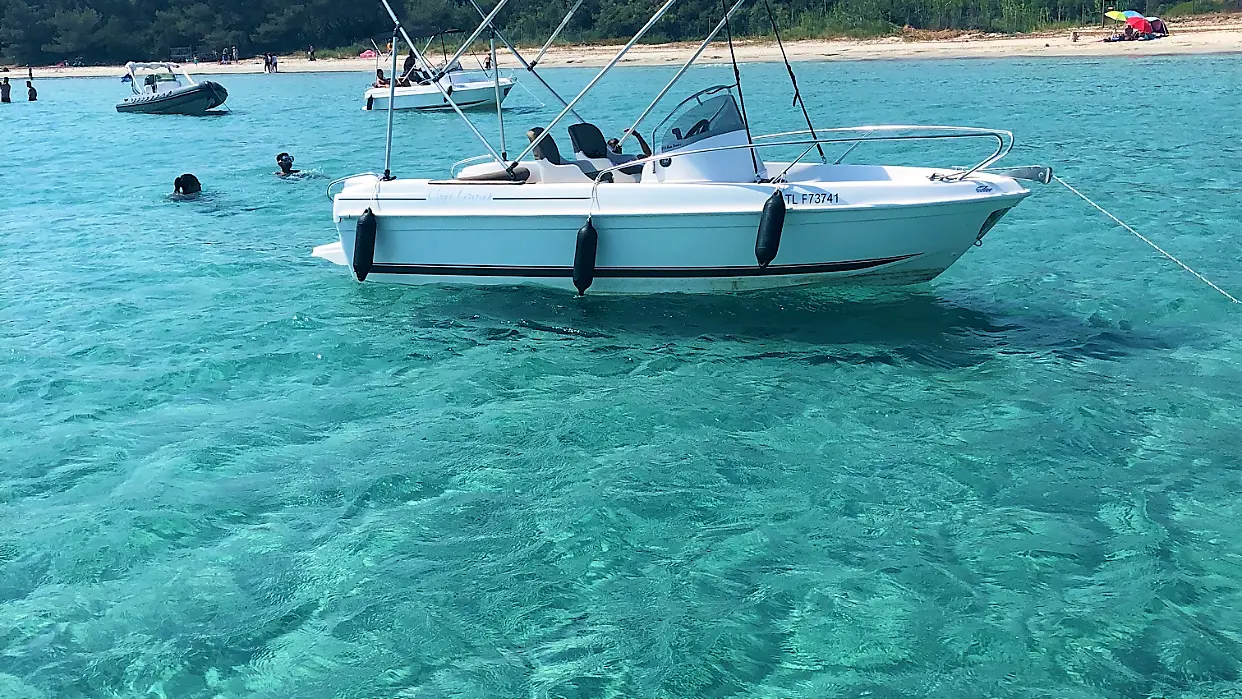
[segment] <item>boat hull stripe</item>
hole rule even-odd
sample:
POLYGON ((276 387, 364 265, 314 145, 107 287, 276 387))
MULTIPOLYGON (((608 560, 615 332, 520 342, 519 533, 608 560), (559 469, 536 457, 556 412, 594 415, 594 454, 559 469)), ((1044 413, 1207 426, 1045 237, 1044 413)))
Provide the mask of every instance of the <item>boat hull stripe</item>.
MULTIPOLYGON (((699 268, 675 267, 600 267, 595 270, 596 278, 699 278, 767 276, 831 273, 863 270, 907 260, 918 254, 908 254, 894 257, 825 263, 770 266, 766 268, 754 267, 721 267, 699 268)), ((574 270, 569 266, 490 266, 468 265, 417 265, 374 263, 370 274, 445 276, 518 277, 545 278, 571 278, 574 270)))

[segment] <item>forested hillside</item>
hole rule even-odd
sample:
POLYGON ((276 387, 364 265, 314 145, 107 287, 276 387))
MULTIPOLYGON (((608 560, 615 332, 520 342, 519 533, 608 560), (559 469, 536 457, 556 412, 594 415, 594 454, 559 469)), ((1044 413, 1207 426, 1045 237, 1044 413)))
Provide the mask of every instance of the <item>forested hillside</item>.
MULTIPOLYGON (((171 48, 191 46, 205 58, 224 46, 237 46, 242 55, 303 50, 310 44, 321 48, 359 46, 392 28, 376 0, 21 0, 0 0, 0 55, 19 64, 38 64, 80 58, 89 63, 166 58, 171 48)), ((1100 0, 772 0, 783 28, 793 37, 886 34, 908 25, 920 29, 971 29, 1002 32, 1026 31, 1053 24, 1097 22, 1101 12, 1100 0)), ((567 41, 603 41, 632 35, 658 5, 657 0, 586 0, 563 36, 567 41)), ((502 28, 516 41, 538 42, 552 30, 574 0, 512 0, 500 16, 502 28)), ((648 36, 649 42, 699 38, 721 13, 719 0, 682 0, 648 36)), ((473 27, 478 17, 466 0, 404 0, 405 20, 410 27, 473 27)), ((1165 15, 1225 9, 1242 9, 1242 0, 1195 0, 1179 3, 1156 0, 1109 1, 1108 5, 1165 15)), ((771 34, 761 0, 757 0, 741 15, 733 30, 742 35, 771 34)), ((489 9, 495 0, 480 2, 489 9)))

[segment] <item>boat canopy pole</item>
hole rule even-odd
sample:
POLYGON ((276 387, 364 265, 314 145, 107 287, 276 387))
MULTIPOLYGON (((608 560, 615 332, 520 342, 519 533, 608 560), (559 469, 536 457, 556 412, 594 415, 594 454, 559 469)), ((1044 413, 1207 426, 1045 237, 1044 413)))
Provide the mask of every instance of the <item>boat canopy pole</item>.
MULTIPOLYGON (((568 105, 568 102, 539 75, 535 69, 534 63, 528 63, 516 48, 499 31, 492 27, 496 37, 504 44, 524 68, 530 73, 563 105, 568 105)), ((485 15, 475 0, 469 0, 481 17, 485 15)), ((579 115, 576 111, 570 110, 574 117, 580 122, 587 121, 579 115)), ((498 68, 493 60, 493 70, 498 68)))
POLYGON ((667 0, 648 21, 610 61, 565 107, 523 151, 513 161, 511 167, 515 167, 520 160, 531 152, 546 137, 551 133, 551 129, 568 113, 572 111, 572 107, 586 95, 621 59, 670 8, 678 0, 667 0))
POLYGON ((638 117, 632 126, 622 134, 618 143, 623 144, 632 134, 636 132, 640 124, 667 94, 705 50, 712 40, 724 27, 726 22, 732 14, 749 0, 737 0, 715 27, 702 42, 693 54, 638 117))
POLYGON ((383 181, 387 181, 392 179, 390 166, 392 145, 393 123, 395 104, 395 92, 397 81, 397 59, 399 42, 398 31, 400 25, 399 21, 393 30, 392 72, 390 76, 390 87, 387 120, 384 171, 383 181))
MULTIPOLYGON (((441 94, 447 103, 466 124, 474 134, 483 144, 491 156, 512 176, 514 170, 507 164, 507 159, 502 157, 491 145, 487 139, 469 119, 436 78, 431 83, 441 94)), ((395 29, 399 31, 414 55, 417 63, 421 63, 430 76, 435 74, 432 67, 413 42, 390 5, 389 0, 380 0, 395 25, 395 29)), ((504 5, 507 0, 502 0, 498 8, 504 5)), ((393 49, 395 55, 397 48, 395 41, 393 49)), ((481 25, 478 31, 482 29, 481 25)))
MULTIPOLYGON (((751 156, 756 178, 760 176, 757 156, 753 147, 753 141, 748 120, 740 78, 740 72, 736 61, 728 13, 726 11, 725 18, 726 31, 732 66, 735 78, 735 83, 738 93, 738 97, 741 109, 743 123, 747 137, 748 145, 752 146, 749 150, 751 156)), ((723 9, 726 0, 721 0, 723 9)))
MULTIPOLYGON (((817 137, 804 101, 800 93, 795 74, 785 52, 777 23, 769 0, 765 0, 766 10, 786 67, 794 90, 794 103, 800 105, 809 130, 813 138, 817 137)), ((822 145, 817 142, 816 146, 822 163, 826 164, 827 160, 822 145)))
POLYGON ((549 37, 535 58, 530 63, 530 68, 533 69, 543 57, 559 34, 567 25, 572 17, 581 6, 585 0, 577 0, 576 4, 572 7, 549 37))
MULTIPOLYGON (((492 21, 499 12, 510 0, 500 0, 490 13, 484 16, 483 20, 457 50, 450 60, 446 60, 445 71, 447 73, 450 66, 454 65, 482 33, 486 29, 491 27, 492 21)), ((387 0, 383 1, 387 4, 387 0)), ((474 4, 474 0, 470 1, 474 4)), ((475 6, 478 9, 477 3, 475 6)))
POLYGON ((507 154, 502 106, 503 98, 501 92, 499 71, 496 67, 496 42, 495 31, 493 31, 490 40, 490 57, 493 68, 493 74, 496 104, 502 157, 507 160, 507 154))

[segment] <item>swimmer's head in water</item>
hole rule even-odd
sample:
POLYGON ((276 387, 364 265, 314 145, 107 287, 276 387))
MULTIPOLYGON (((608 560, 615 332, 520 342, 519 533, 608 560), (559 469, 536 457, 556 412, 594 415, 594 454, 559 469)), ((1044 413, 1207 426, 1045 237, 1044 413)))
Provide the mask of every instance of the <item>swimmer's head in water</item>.
POLYGON ((176 178, 174 184, 174 193, 183 195, 196 194, 201 192, 201 184, 197 178, 192 174, 187 173, 176 178))
POLYGON ((282 152, 276 156, 276 161, 281 170, 286 173, 291 172, 294 159, 290 154, 282 152))

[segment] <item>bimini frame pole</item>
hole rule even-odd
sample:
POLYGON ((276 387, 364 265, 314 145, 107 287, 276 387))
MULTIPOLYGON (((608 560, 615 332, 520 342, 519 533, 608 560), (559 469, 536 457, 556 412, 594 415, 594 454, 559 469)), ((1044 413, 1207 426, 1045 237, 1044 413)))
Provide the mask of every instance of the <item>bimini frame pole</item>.
POLYGON ((639 116, 631 127, 623 133, 619 140, 619 144, 624 143, 626 139, 636 131, 641 123, 674 86, 700 56, 715 37, 724 28, 726 23, 733 13, 749 0, 738 0, 736 2, 703 41, 692 55, 658 94, 639 116))
MULTIPOLYGON (((496 37, 505 45, 523 67, 526 70, 530 73, 563 105, 567 105, 569 103, 539 75, 535 70, 535 66, 534 62, 528 63, 516 48, 499 31, 492 27, 496 37)), ((486 21, 486 16, 475 0, 470 0, 471 4, 481 17, 486 21)), ((571 110, 572 115, 581 122, 586 122, 576 111, 571 110)))
POLYGON ((559 34, 563 31, 572 17, 581 6, 585 0, 577 0, 576 4, 571 8, 554 31, 549 37, 535 58, 530 63, 530 68, 533 69, 543 57, 559 34))
POLYGON ((391 162, 391 157, 394 113, 395 107, 395 91, 397 83, 397 60, 399 41, 398 30, 400 26, 399 21, 393 31, 392 71, 390 75, 390 87, 387 120, 384 171, 383 181, 388 181, 392 179, 390 166, 391 162))
POLYGON ((499 70, 497 65, 495 33, 493 30, 490 40, 490 56, 493 72, 496 104, 502 157, 507 158, 507 154, 502 106, 503 98, 501 91, 499 70))
MULTIPOLYGON (((500 0, 490 13, 484 16, 483 20, 461 45, 450 59, 446 61, 445 66, 446 71, 459 60, 486 28, 491 28, 492 22, 495 17, 499 12, 510 0, 500 0)), ((386 5, 388 0, 383 0, 386 5)))
MULTIPOLYGON (((506 161, 491 145, 486 138, 462 111, 449 94, 439 83, 439 79, 434 79, 430 82, 442 95, 447 103, 466 124, 487 150, 494 159, 512 175, 513 171, 506 161)), ((421 64, 428 73, 434 77, 434 70, 413 42, 390 5, 389 0, 380 0, 393 22, 414 55, 417 63, 421 64)), ((501 0, 497 9, 505 4, 508 0, 501 0)), ((484 25, 480 25, 476 33, 481 32, 484 25)), ((394 41, 394 53, 398 50, 394 41)))
POLYGON ((546 137, 551 133, 551 129, 567 114, 572 111, 572 107, 584 97, 621 59, 641 38, 671 7, 678 0, 667 0, 648 21, 591 81, 587 84, 522 152, 513 161, 511 167, 515 167, 520 160, 532 151, 546 137))

